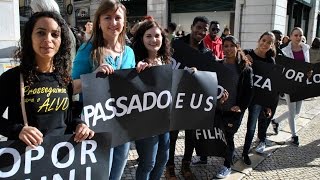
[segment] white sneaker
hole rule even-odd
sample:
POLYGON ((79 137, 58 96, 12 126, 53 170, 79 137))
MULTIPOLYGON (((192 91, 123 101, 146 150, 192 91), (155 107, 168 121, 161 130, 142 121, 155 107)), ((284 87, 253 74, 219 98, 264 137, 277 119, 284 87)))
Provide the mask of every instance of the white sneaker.
POLYGON ((232 168, 228 168, 224 166, 223 167, 218 173, 216 176, 216 178, 222 179, 225 178, 230 175, 232 170, 230 169, 232 168))
POLYGON ((262 154, 263 153, 266 146, 266 143, 264 142, 260 142, 256 148, 255 151, 260 154, 262 154))

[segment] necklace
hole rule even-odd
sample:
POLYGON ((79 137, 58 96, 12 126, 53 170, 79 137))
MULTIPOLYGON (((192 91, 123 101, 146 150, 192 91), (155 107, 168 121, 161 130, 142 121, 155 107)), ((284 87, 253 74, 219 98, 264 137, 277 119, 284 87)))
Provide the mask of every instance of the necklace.
POLYGON ((54 71, 55 69, 54 65, 52 63, 49 68, 47 69, 49 70, 40 70, 39 66, 37 66, 35 67, 36 71, 40 72, 41 73, 50 73, 54 71))
POLYGON ((158 58, 152 59, 147 58, 148 65, 149 63, 152 67, 153 66, 163 65, 163 63, 161 59, 162 58, 158 58))

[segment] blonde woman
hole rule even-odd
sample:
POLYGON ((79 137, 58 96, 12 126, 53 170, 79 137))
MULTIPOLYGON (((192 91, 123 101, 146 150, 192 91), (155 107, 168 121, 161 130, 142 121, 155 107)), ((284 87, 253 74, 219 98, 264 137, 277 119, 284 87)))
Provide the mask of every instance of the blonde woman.
MULTIPOLYGON (((302 42, 303 38, 303 31, 300 27, 296 27, 291 31, 290 36, 290 40, 291 40, 288 45, 284 48, 282 50, 285 55, 295 60, 295 61, 310 62, 309 53, 310 46, 302 42)), ((289 111, 288 117, 289 123, 290 128, 292 136, 292 144, 299 146, 299 142, 296 130, 296 127, 295 120, 300 112, 302 104, 302 101, 292 102, 290 100, 290 96, 287 94, 285 94, 285 99, 287 103, 289 111)), ((283 117, 285 116, 281 116, 272 121, 274 127, 279 127, 278 123, 286 118, 283 117)))

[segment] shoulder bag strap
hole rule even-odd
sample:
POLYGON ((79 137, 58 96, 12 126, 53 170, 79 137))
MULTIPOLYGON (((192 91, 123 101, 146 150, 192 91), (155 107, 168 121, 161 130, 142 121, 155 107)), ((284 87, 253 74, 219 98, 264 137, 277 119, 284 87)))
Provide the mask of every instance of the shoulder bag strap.
POLYGON ((24 91, 24 83, 23 76, 20 72, 20 88, 21 104, 22 114, 24 122, 24 125, 27 126, 28 126, 27 116, 26 113, 25 105, 24 94, 25 96, 24 91))

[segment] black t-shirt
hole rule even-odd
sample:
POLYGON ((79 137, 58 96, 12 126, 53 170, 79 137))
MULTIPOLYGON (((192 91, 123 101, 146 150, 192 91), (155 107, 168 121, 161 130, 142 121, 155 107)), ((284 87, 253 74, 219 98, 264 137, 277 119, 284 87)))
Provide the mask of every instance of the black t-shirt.
MULTIPOLYGON (((55 74, 47 73, 49 74, 42 73, 38 73, 35 81, 31 87, 25 87, 25 102, 28 119, 28 125, 37 127, 45 136, 62 135, 66 133, 73 133, 77 125, 84 122, 78 117, 72 117, 72 111, 71 107, 72 97, 72 86, 71 82, 67 87, 61 87, 59 84, 55 74)), ((6 136, 9 140, 19 139, 19 134, 24 124, 21 111, 20 84, 20 67, 18 66, 3 73, 0 77, 0 84, 2 84, 0 91, 0 115, 8 108, 8 120, 0 116, 0 134, 6 136)))
POLYGON ((253 60, 253 64, 254 62, 255 61, 257 60, 262 61, 267 63, 271 63, 275 64, 275 59, 273 57, 269 57, 263 58, 255 54, 254 50, 252 49, 245 49, 244 52, 247 56, 247 54, 250 55, 253 60))
POLYGON ((69 106, 69 100, 67 88, 59 85, 58 81, 54 74, 50 73, 38 73, 37 76, 39 81, 34 82, 31 86, 25 86, 25 103, 28 120, 28 125, 36 127, 46 136, 51 135, 59 135, 64 134, 66 127, 65 121, 67 117, 67 113, 69 106))

